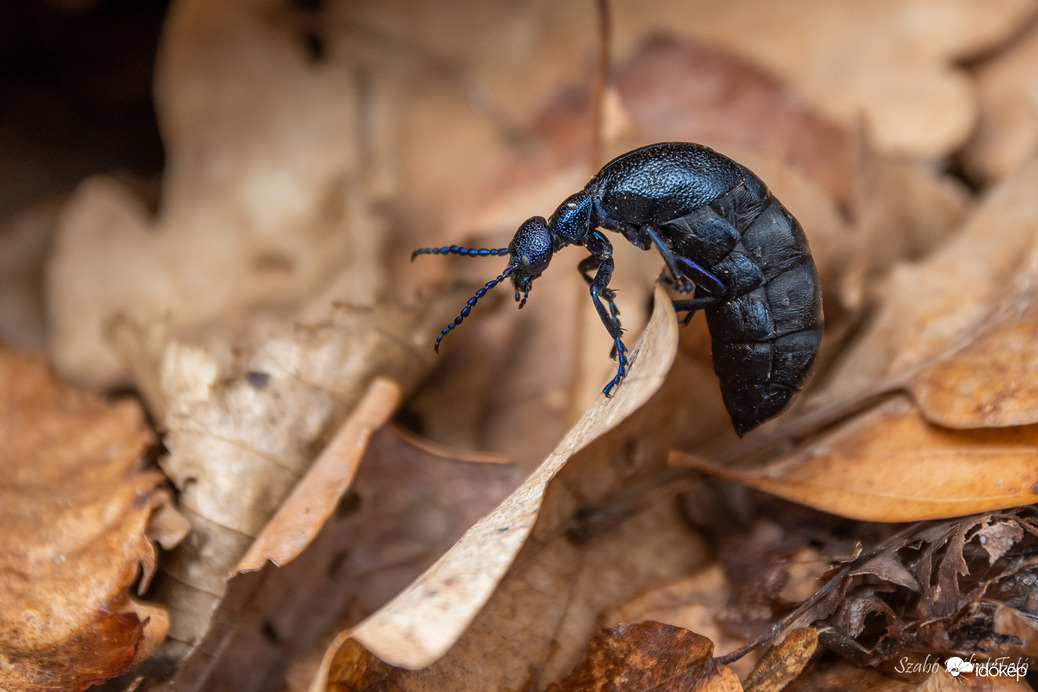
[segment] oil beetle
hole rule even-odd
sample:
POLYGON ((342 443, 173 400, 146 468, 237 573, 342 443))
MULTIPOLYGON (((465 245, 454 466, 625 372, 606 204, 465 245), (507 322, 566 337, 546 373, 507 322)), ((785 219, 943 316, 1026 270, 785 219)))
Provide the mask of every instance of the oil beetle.
POLYGON ((640 148, 613 159, 580 191, 565 200, 547 220, 535 215, 519 227, 508 248, 480 249, 451 246, 418 249, 412 254, 455 254, 472 257, 509 255, 505 271, 478 290, 458 315, 437 337, 434 348, 469 315, 479 298, 510 276, 520 308, 526 303, 533 281, 546 269, 554 253, 569 245, 582 245, 591 254, 578 264, 601 320, 613 341, 613 354, 618 364, 616 374, 603 391, 608 397, 628 373, 629 363, 613 291, 608 287, 614 267, 611 243, 599 229, 617 232, 640 249, 656 248, 667 267, 660 279, 688 297, 672 301, 677 312, 686 312, 685 324, 697 310, 705 311, 712 342, 712 357, 726 407, 739 436, 780 413, 804 385, 819 346, 823 324, 821 296, 817 273, 804 232, 796 219, 775 199, 761 180, 742 165, 706 147, 689 143, 659 143, 640 148))

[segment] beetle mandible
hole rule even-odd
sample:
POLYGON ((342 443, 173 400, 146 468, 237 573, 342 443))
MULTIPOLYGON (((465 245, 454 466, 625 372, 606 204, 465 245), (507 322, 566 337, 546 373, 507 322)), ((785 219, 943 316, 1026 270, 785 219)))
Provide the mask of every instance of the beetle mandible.
POLYGON ((445 336, 462 322, 482 296, 510 276, 520 308, 525 305, 533 282, 547 268, 554 253, 569 245, 581 245, 591 254, 577 265, 588 285, 593 303, 612 340, 618 371, 602 392, 610 397, 628 373, 630 365, 610 281, 614 267, 611 243, 599 229, 616 232, 641 250, 657 249, 666 264, 660 279, 688 297, 672 301, 677 312, 686 312, 685 324, 697 310, 705 311, 712 342, 712 357, 725 404, 739 437, 781 412, 805 384, 820 343, 823 324, 821 296, 816 269, 802 228, 756 175, 738 163, 700 144, 672 142, 649 145, 612 159, 581 190, 567 198, 547 220, 537 215, 520 225, 508 248, 466 248, 455 245, 415 250, 412 259, 421 254, 455 254, 472 257, 509 255, 504 271, 480 289, 435 340, 435 351, 445 336))

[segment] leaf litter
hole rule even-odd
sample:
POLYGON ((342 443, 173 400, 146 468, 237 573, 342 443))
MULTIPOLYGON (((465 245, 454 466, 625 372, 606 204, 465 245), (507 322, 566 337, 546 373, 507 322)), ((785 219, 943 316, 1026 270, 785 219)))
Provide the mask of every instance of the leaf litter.
MULTIPOLYGON (((482 277, 476 263, 406 266, 406 250, 449 235, 496 246, 522 218, 551 208, 587 178, 589 100, 572 94, 582 75, 564 68, 595 42, 590 22, 574 8, 529 7, 501 22, 500 8, 445 30, 441 16, 410 12, 404 0, 378 8, 284 8, 175 2, 166 29, 155 96, 170 155, 156 214, 109 178, 89 180, 65 207, 48 264, 53 360, 68 378, 108 386, 129 383, 141 393, 169 455, 160 461, 192 526, 188 537, 158 561, 171 636, 138 685, 173 672, 173 687, 199 689, 606 689, 634 671, 687 670, 696 689, 805 689, 867 678, 878 689, 942 689, 962 682, 941 671, 897 681, 900 657, 1034 656, 1034 430, 1034 172, 1025 143, 992 155, 1006 96, 1026 101, 1029 2, 939 3, 659 3, 649 11, 617 1, 616 69, 606 149, 617 153, 650 141, 689 138, 727 151, 761 175, 808 228, 826 294, 827 336, 816 385, 783 417, 739 443, 727 428, 702 323, 668 336, 675 320, 658 310, 618 402, 594 399, 610 364, 578 277, 560 268, 542 278, 536 301, 517 318, 488 304, 451 342, 433 379, 429 341, 471 293, 471 288, 406 296, 414 285, 482 277), (563 440, 510 499, 492 508, 519 480, 514 467, 447 451, 379 426, 402 399, 402 419, 440 444, 504 451, 527 469, 563 440), (954 155, 986 189, 978 196, 939 165, 954 155), (353 450, 309 466, 339 430, 353 450), (574 59, 527 54, 530 31, 574 59), (830 514, 760 498, 750 486, 830 514), (832 654, 876 672, 850 673, 832 654), (747 648, 768 649, 751 670, 747 648), (604 655, 626 650, 627 668, 604 655)), ((635 252, 617 277, 626 327, 641 329, 658 259, 635 252)), ((160 508, 148 534, 168 549, 178 542, 184 523, 160 508)))

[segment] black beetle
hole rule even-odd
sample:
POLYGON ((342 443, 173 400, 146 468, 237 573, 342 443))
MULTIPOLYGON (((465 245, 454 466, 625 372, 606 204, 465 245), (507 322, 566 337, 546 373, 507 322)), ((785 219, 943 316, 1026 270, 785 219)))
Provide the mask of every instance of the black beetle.
POLYGON ((644 251, 655 246, 667 266, 661 279, 681 293, 695 292, 694 297, 672 301, 677 312, 687 312, 685 324, 696 310, 705 310, 712 341, 712 357, 726 407, 740 436, 782 411, 805 383, 820 343, 823 324, 821 296, 816 269, 802 227, 752 171, 707 147, 689 143, 659 143, 640 148, 613 159, 581 190, 564 201, 548 219, 533 216, 519 227, 508 248, 473 249, 456 246, 418 249, 412 254, 456 254, 472 257, 509 255, 509 263, 502 273, 476 292, 455 320, 442 330, 435 343, 436 351, 445 335, 461 323, 484 294, 510 275, 520 309, 526 302, 533 281, 546 269, 554 253, 569 245, 582 245, 592 254, 578 264, 601 320, 614 341, 613 354, 618 362, 617 373, 603 391, 608 397, 627 374, 629 365, 613 291, 608 288, 614 266, 610 241, 597 229, 613 230, 644 251))

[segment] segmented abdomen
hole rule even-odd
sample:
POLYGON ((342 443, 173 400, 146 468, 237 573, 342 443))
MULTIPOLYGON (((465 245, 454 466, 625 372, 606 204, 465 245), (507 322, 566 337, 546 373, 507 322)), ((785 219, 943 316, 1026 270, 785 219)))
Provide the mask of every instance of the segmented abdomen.
POLYGON ((751 173, 746 182, 720 198, 669 224, 668 236, 675 251, 697 263, 719 279, 729 292, 724 302, 705 310, 712 341, 713 362, 720 381, 724 402, 740 435, 779 413, 799 391, 809 375, 821 338, 823 324, 821 294, 816 270, 803 230, 795 219, 751 173))

